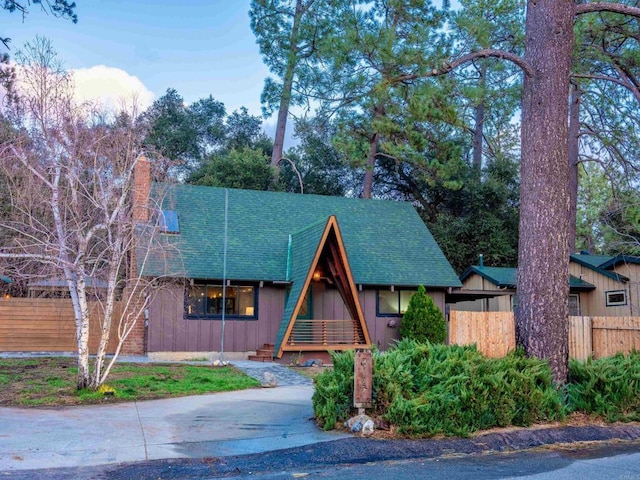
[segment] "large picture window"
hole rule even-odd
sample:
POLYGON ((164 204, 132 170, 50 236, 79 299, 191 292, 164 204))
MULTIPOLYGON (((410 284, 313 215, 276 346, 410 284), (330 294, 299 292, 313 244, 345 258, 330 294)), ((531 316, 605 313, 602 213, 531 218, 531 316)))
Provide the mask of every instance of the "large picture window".
POLYGON ((223 289, 222 285, 209 284, 197 284, 197 283, 187 288, 186 313, 187 317, 192 318, 221 318, 224 309, 225 316, 231 317, 251 319, 257 318, 257 291, 255 287, 250 285, 230 285, 226 287, 223 303, 223 289))
POLYGON ((402 316, 406 312, 411 296, 417 291, 413 290, 400 290, 396 291, 384 290, 378 290, 377 295, 377 316, 402 316))

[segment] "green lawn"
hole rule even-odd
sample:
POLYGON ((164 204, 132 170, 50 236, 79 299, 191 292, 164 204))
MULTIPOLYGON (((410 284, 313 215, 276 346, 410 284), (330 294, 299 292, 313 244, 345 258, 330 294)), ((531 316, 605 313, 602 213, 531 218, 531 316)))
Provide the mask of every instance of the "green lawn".
POLYGON ((113 369, 102 391, 76 390, 77 367, 75 358, 49 357, 31 359, 0 359, 0 406, 51 406, 108 403, 174 397, 237 390, 258 387, 261 383, 232 367, 214 367, 207 365, 132 363, 118 363, 113 369))

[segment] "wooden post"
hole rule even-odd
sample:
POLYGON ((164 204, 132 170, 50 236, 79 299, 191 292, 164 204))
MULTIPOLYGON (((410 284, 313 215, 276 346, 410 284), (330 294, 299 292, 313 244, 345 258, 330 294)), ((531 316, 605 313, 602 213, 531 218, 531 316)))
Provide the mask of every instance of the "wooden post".
POLYGON ((360 414, 364 414, 364 409, 370 407, 372 402, 372 373, 373 369, 372 362, 372 354, 371 350, 357 349, 355 354, 354 369, 354 407, 358 408, 360 414))

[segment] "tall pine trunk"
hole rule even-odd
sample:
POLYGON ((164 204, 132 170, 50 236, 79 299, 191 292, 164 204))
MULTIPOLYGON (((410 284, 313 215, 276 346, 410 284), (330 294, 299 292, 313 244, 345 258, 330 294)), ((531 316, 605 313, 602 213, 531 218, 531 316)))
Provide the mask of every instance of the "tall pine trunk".
POLYGON ((366 164, 365 177, 364 175, 362 198, 370 199, 372 194, 373 180, 376 159, 378 151, 379 138, 379 134, 375 133, 369 140, 369 150, 366 164))
POLYGON ((286 126, 292 94, 293 82, 295 74, 295 69, 298 59, 298 46, 300 22, 305 9, 302 0, 297 0, 290 38, 290 46, 287 59, 287 63, 283 80, 283 87, 280 102, 276 127, 272 154, 270 164, 279 172, 279 164, 282 159, 283 155, 284 142, 286 130, 286 126))
POLYGON ((527 0, 525 60, 534 69, 533 75, 525 76, 523 89, 522 116, 520 219, 517 291, 516 328, 517 343, 523 346, 528 355, 549 360, 556 384, 566 384, 568 365, 569 224, 568 101, 570 82, 571 53, 574 41, 573 26, 576 0, 527 0))
POLYGON ((479 77, 480 98, 475 110, 475 119, 473 145, 473 164, 474 170, 477 175, 480 175, 482 168, 483 142, 485 111, 485 99, 486 80, 487 68, 485 59, 481 59, 479 77))

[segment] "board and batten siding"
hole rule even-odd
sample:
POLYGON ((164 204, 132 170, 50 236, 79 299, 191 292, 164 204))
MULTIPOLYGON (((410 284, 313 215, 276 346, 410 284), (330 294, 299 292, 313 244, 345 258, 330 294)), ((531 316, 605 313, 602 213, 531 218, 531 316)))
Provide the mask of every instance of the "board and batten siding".
POLYGON ((626 287, 628 298, 628 315, 633 316, 640 316, 640 265, 633 263, 620 263, 615 266, 614 271, 628 278, 629 282, 626 283, 626 287))
MULTIPOLYGON (((451 306, 457 311, 482 312, 486 311, 495 312, 505 311, 508 312, 513 310, 513 294, 508 294, 486 299, 478 299, 473 301, 457 302, 451 306)), ((473 273, 464 280, 462 290, 477 290, 500 291, 504 290, 485 278, 475 273, 473 273)))
MULTIPOLYGON (((222 323, 220 319, 185 319, 184 298, 184 287, 168 288, 158 293, 152 301, 149 310, 148 352, 216 352, 221 350, 222 323)), ((284 289, 266 286, 258 289, 258 313, 260 320, 225 319, 225 339, 224 350, 228 352, 245 352, 254 351, 266 344, 274 343, 284 309, 284 289)))
MULTIPOLYGON (((589 268, 572 261, 569 265, 570 274, 594 285, 596 289, 589 292, 581 292, 580 297, 581 311, 582 315, 611 317, 626 316, 632 315, 631 310, 630 296, 627 284, 601 274, 589 268), (621 306, 606 306, 606 291, 624 290, 627 291, 628 298, 627 305, 621 306)), ((638 315, 640 312, 634 312, 633 315, 638 315)))
MULTIPOLYGON (((220 319, 186 319, 184 309, 184 287, 172 287, 158 292, 152 301, 149 309, 148 352, 209 352, 220 351, 222 323, 220 319)), ((254 351, 266 344, 274 343, 284 313, 285 287, 265 286, 258 289, 258 310, 259 320, 242 320, 228 319, 225 323, 225 352, 249 352, 254 351)), ((376 309, 377 288, 364 288, 357 293, 372 343, 382 350, 392 347, 399 338, 400 317, 378 317, 376 309), (391 319, 395 325, 389 326, 391 319)), ((350 318, 348 310, 337 290, 329 288, 324 283, 313 283, 312 288, 312 308, 313 318, 329 320, 350 318)), ((443 313, 445 306, 445 296, 443 291, 426 291, 443 313)))

